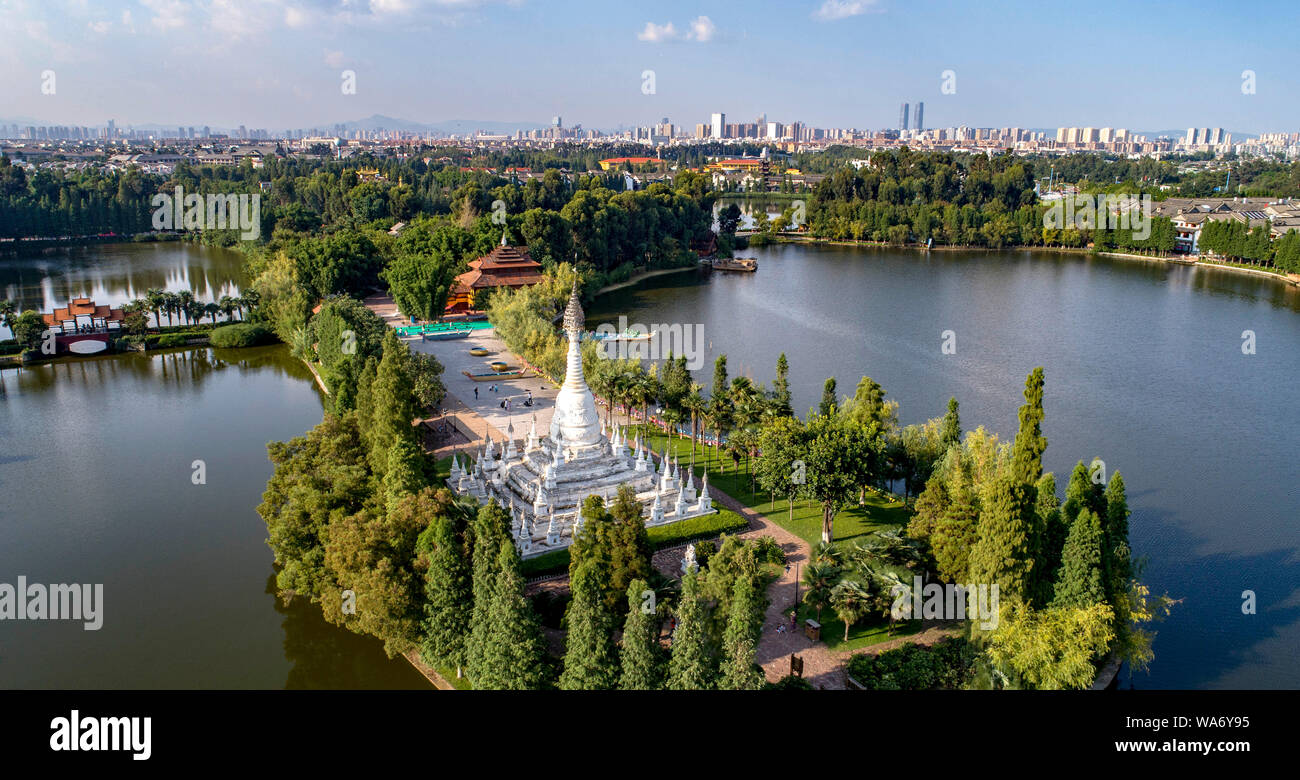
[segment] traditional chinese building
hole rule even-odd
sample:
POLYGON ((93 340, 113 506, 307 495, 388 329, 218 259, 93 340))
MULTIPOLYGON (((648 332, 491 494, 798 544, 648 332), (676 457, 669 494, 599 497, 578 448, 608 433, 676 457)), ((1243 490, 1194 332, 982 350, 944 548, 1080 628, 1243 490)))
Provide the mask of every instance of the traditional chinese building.
POLYGON ((106 350, 111 335, 120 337, 125 311, 105 305, 98 305, 90 298, 74 298, 66 307, 55 308, 52 313, 42 315, 48 330, 55 333, 56 353, 68 352, 90 354, 106 350))
POLYGON ((473 310, 476 298, 481 302, 481 295, 496 287, 516 288, 536 284, 543 280, 542 265, 531 258, 527 248, 509 246, 503 233, 501 244, 486 255, 469 262, 470 270, 456 277, 448 296, 447 314, 464 314, 473 310))

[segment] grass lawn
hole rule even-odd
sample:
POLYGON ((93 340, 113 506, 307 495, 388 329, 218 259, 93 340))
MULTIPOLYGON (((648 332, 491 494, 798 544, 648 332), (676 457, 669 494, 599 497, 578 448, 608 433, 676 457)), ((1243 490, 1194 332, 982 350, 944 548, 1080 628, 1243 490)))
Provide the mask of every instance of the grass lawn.
POLYGON ((456 690, 473 690, 473 687, 468 678, 457 678, 454 668, 439 666, 433 667, 438 674, 456 690))
MULTIPOLYGON (((883 618, 869 618, 855 623, 848 633, 848 641, 844 639, 844 623, 836 617, 833 609, 828 606, 822 610, 821 631, 821 640, 829 649, 839 651, 843 650, 856 651, 885 641, 918 633, 921 628, 921 620, 900 621, 895 623, 892 634, 889 630, 889 621, 883 618)), ((807 604, 801 604, 798 624, 801 632, 806 619, 816 619, 816 610, 807 604)))
MULTIPOLYGON (((821 509, 819 503, 796 500, 792 514, 787 500, 779 496, 772 502, 770 494, 751 492, 751 478, 746 472, 746 464, 742 458, 738 470, 729 457, 718 458, 713 449, 697 442, 695 449, 695 470, 697 486, 707 464, 710 485, 716 487, 812 545, 821 540, 821 509)), ((839 513, 834 521, 834 539, 838 547, 850 545, 860 537, 906 524, 912 514, 901 502, 880 494, 868 492, 864 506, 853 505, 839 513)), ((676 456, 684 468, 691 460, 691 443, 689 438, 671 438, 660 432, 651 431, 647 439, 656 452, 662 453, 665 442, 669 444, 670 455, 676 456)))

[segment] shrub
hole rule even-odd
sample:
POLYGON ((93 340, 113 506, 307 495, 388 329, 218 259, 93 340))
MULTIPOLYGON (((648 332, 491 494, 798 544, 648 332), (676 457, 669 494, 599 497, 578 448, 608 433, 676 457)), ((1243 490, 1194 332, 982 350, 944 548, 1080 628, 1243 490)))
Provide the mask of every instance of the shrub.
POLYGON ((812 684, 806 679, 792 675, 788 675, 773 683, 765 683, 764 690, 813 690, 812 684))
POLYGON ((250 347, 268 343, 275 339, 274 335, 267 329, 257 324, 245 323, 238 323, 215 328, 210 335, 210 342, 213 347, 224 348, 250 347))
POLYGON ((964 639, 956 638, 939 642, 929 647, 911 644, 875 655, 867 654, 853 656, 846 665, 846 669, 853 678, 870 690, 952 690, 961 688, 969 679, 975 655, 975 649, 964 639))
POLYGON ((185 334, 177 333, 169 333, 158 336, 152 345, 155 348, 161 349, 186 346, 187 342, 187 338, 185 334))
POLYGON ((756 543, 756 552, 758 561, 780 565, 785 563, 786 556, 784 551, 779 544, 773 537, 765 535, 759 538, 756 543))

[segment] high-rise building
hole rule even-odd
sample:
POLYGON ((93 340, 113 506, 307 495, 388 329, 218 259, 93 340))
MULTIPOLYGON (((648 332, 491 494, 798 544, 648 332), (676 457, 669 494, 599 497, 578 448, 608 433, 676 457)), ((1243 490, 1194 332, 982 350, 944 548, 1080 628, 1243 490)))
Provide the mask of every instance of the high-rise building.
POLYGON ((900 112, 899 127, 899 131, 908 130, 909 111, 909 104, 905 102, 901 104, 900 112))
POLYGON ((711 136, 716 139, 720 139, 725 137, 726 122, 725 113, 713 113, 711 116, 711 136))
POLYGON ((554 116, 552 122, 553 127, 558 128, 562 128, 562 116, 554 116))
POLYGON ((917 106, 915 117, 915 130, 919 132, 924 131, 924 102, 919 102, 917 106))

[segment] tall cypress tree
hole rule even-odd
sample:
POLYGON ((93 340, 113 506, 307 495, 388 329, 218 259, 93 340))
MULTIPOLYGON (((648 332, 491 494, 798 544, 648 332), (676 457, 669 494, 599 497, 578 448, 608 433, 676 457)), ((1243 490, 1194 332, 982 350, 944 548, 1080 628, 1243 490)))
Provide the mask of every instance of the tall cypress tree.
POLYGON ((1090 508, 1085 508, 1080 513, 1071 527, 1063 552, 1060 578, 1056 584, 1052 606, 1075 607, 1088 607, 1106 601, 1106 582, 1102 554, 1103 535, 1099 519, 1090 508))
POLYGON ((384 335, 383 352, 371 390, 373 408, 370 420, 369 436, 371 449, 370 459, 372 471, 381 477, 386 472, 389 449, 401 440, 416 441, 416 435, 412 422, 416 414, 413 379, 410 364, 409 349, 397 337, 391 328, 384 335))
POLYGON ((1092 489, 1089 471, 1082 461, 1079 461, 1074 468, 1066 488, 1065 501, 1062 507, 1062 515, 1067 526, 1071 526, 1082 509, 1088 507, 1091 502, 1090 496, 1092 489))
POLYGON ((619 675, 618 659, 613 638, 614 622, 612 613, 605 601, 603 583, 607 580, 609 569, 600 559, 583 562, 571 580, 572 599, 567 612, 568 629, 563 671, 559 679, 559 688, 567 690, 612 690, 619 675))
POLYGON ((467 667, 472 678, 476 679, 481 674, 485 650, 490 630, 490 613, 498 578, 498 557, 502 546, 514 546, 509 539, 508 517, 502 507, 493 500, 480 508, 475 521, 472 536, 472 577, 473 611, 467 650, 467 667))
POLYGON ((785 354, 783 351, 778 358, 775 377, 773 381, 772 400, 772 407, 775 414, 781 417, 788 417, 793 414, 792 397, 789 385, 789 365, 785 354))
POLYGON ((1104 551, 1111 582, 1108 591, 1112 601, 1127 590, 1127 584, 1132 574, 1131 553, 1129 546, 1129 525, 1128 520, 1130 513, 1127 504, 1124 480, 1117 469, 1112 475, 1105 492, 1107 511, 1107 519, 1105 525, 1105 546, 1104 551))
POLYGON ((961 433, 959 410, 957 398, 953 397, 948 401, 947 410, 941 422, 941 439, 946 449, 960 443, 961 433))
POLYGON ((696 571, 692 569, 682 577, 682 588, 677 609, 677 623, 673 636, 667 688, 671 690, 710 690, 716 687, 717 667, 709 648, 704 607, 699 598, 699 585, 696 571))
POLYGON ((931 547, 939 574, 946 582, 957 583, 969 570, 971 550, 977 539, 979 515, 975 492, 969 478, 962 469, 958 469, 947 505, 937 519, 931 539, 931 547))
POLYGON ((1042 547, 1040 559, 1042 563, 1037 579, 1039 590, 1038 599, 1039 603, 1047 603, 1051 601, 1055 582, 1059 577, 1062 553, 1069 529, 1060 509, 1056 491, 1054 474, 1047 472, 1038 481, 1036 507, 1042 529, 1042 547))
POLYGON ((837 385, 835 377, 828 377, 824 383, 822 397, 818 409, 818 413, 823 416, 829 416, 835 414, 838 408, 837 395, 837 385))
POLYGON ((621 650, 621 673, 618 688, 626 690, 657 690, 663 685, 664 665, 663 651, 658 642, 658 616, 642 597, 648 588, 646 580, 636 579, 629 585, 627 593, 628 612, 624 625, 621 650))
POLYGON ((762 688, 766 681, 763 671, 755 662, 755 654, 763 619, 762 607, 753 578, 742 573, 736 577, 728 622, 724 633, 723 642, 726 655, 723 666, 720 687, 733 690, 757 690, 762 688))
POLYGON ((454 665, 460 677, 465 664, 472 606, 471 572, 464 542, 453 516, 445 514, 435 517, 418 541, 419 549, 428 557, 429 565, 425 577, 425 638, 422 648, 422 655, 426 662, 454 665))
POLYGON ((1041 426, 1044 418, 1043 399, 1044 373, 1042 367, 1037 367, 1028 375, 1024 392, 1025 402, 1019 410, 1019 428, 1012 447, 1012 476, 1015 481, 1033 487, 1042 476, 1042 457, 1047 445, 1047 439, 1042 435, 1041 426))
POLYGON ((388 453, 387 468, 383 481, 384 494, 387 504, 390 508, 405 495, 419 491, 426 483, 423 455, 414 441, 403 439, 396 442, 388 453))
POLYGON ((652 573, 651 559, 653 551, 642 514, 642 505, 636 498, 635 490, 629 485, 625 484, 619 486, 617 498, 609 512, 612 518, 610 556, 610 573, 605 586, 607 606, 612 610, 626 592, 628 585, 635 579, 648 579, 652 573))
POLYGON ((539 619, 525 593, 525 583, 520 570, 521 561, 515 546, 508 541, 500 546, 497 558, 497 578, 488 617, 489 628, 483 650, 482 665, 478 677, 474 678, 475 687, 484 689, 537 690, 547 683, 546 650, 539 619))
POLYGON ((1000 599, 1031 601, 1031 572, 1033 564, 1032 530, 1026 522, 1020 485, 1004 475, 993 482, 985 499, 976 530, 977 539, 970 553, 970 582, 977 585, 999 585, 1000 599))

